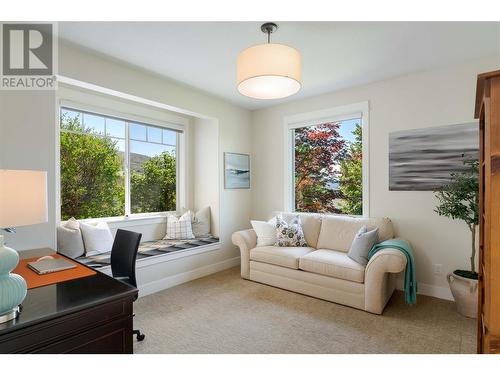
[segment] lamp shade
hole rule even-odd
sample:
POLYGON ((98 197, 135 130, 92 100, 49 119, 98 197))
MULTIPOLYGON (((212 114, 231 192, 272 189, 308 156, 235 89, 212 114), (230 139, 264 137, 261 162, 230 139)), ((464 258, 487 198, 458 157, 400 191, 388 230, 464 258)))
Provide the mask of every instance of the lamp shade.
POLYGON ((47 201, 47 173, 44 171, 20 170, 6 170, 0 169, 0 228, 16 227, 47 222, 48 218, 47 201))
POLYGON ((237 77, 238 91, 242 94, 249 97, 260 99, 274 99, 283 98, 294 94, 300 90, 301 86, 301 57, 299 51, 291 47, 281 44, 268 43, 250 47, 241 52, 237 61, 237 77))

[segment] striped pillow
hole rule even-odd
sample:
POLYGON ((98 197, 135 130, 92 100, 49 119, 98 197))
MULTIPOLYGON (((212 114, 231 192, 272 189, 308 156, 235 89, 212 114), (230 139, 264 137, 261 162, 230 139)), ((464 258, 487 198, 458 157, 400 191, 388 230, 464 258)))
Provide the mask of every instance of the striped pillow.
POLYGON ((166 234, 164 239, 179 240, 191 239, 195 238, 192 230, 191 219, 191 213, 188 211, 179 218, 173 215, 169 214, 167 217, 167 227, 166 234))

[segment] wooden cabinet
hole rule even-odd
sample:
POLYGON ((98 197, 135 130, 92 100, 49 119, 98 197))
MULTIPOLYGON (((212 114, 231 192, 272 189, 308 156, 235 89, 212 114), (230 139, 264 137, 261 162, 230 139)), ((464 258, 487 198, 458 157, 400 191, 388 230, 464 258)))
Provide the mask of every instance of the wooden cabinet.
POLYGON ((476 97, 475 118, 479 118, 480 128, 480 209, 479 264, 478 315, 478 340, 477 349, 478 353, 500 353, 500 70, 481 74, 478 76, 476 97))

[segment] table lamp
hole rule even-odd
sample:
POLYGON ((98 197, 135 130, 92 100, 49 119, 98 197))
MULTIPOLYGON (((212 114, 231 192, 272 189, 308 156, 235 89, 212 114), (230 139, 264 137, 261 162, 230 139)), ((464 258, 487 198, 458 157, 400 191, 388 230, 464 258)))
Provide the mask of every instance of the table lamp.
MULTIPOLYGON (((0 169, 0 228, 8 232, 15 232, 15 227, 30 225, 47 222, 47 173, 43 171, 21 170, 10 170, 0 169)), ((19 306, 26 296, 27 288, 25 280, 19 275, 10 273, 18 264, 19 254, 14 250, 5 246, 4 237, 0 234, 0 324, 16 318, 19 314, 20 310, 19 306)))

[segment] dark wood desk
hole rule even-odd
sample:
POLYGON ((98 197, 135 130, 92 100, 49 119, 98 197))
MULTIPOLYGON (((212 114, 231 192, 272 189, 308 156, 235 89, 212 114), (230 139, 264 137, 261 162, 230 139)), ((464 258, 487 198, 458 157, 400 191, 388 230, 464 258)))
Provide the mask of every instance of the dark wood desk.
MULTIPOLYGON (((17 319, 0 325, 0 353, 133 353, 132 321, 133 317, 133 302, 137 295, 137 289, 97 271, 95 275, 28 290, 27 296, 22 305, 22 312, 17 319)), ((41 249, 37 251, 21 252, 23 258, 50 254, 51 249, 41 249)))

